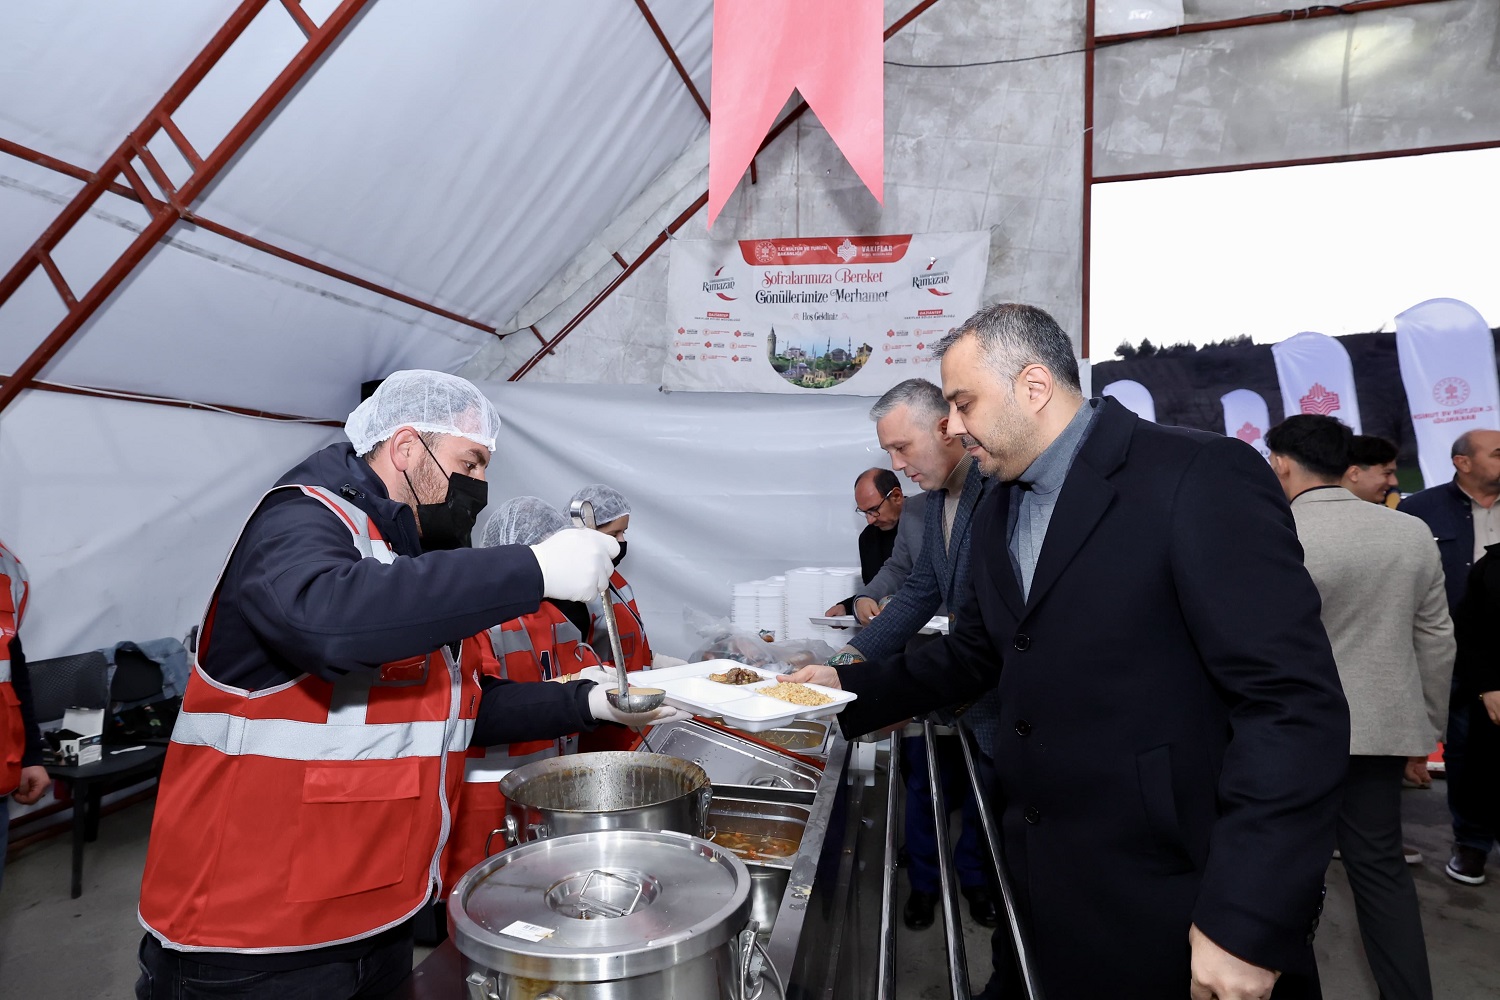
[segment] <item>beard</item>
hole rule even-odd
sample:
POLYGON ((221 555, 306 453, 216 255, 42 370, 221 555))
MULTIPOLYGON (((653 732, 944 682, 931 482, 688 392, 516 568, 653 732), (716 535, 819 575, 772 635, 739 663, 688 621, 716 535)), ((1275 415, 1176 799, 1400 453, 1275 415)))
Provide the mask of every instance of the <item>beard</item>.
POLYGON ((976 457, 982 473, 986 476, 1001 482, 1009 482, 1018 479, 1033 462, 1041 450, 1038 446, 1038 430, 1026 417, 1019 404, 1007 395, 994 420, 982 432, 965 434, 963 440, 966 447, 977 447, 982 450, 976 457))
POLYGON ((448 479, 433 460, 427 459, 419 464, 410 474, 411 486, 411 495, 406 502, 416 515, 418 505, 443 503, 447 497, 448 479))

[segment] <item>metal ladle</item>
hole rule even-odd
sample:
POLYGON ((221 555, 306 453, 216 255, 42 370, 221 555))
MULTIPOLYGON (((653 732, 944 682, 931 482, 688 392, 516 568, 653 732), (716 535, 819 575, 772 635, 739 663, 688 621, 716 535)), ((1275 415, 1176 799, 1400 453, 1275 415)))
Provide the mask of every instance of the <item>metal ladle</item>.
MULTIPOLYGON (((600 592, 602 616, 605 622, 617 674, 617 687, 606 691, 606 699, 615 709, 628 714, 638 714, 651 711, 663 705, 666 695, 663 689, 639 687, 632 691, 627 676, 626 664, 608 584, 600 592)), ((592 504, 586 500, 577 500, 570 505, 570 515, 575 526, 598 530, 592 504)))

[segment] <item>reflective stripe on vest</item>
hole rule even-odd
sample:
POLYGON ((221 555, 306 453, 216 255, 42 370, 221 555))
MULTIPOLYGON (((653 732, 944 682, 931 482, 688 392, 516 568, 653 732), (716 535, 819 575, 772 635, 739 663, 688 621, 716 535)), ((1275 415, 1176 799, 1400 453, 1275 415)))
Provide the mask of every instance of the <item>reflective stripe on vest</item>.
MULTIPOLYGON (((201 664, 212 643, 210 627, 224 577, 222 570, 202 628, 200 646, 166 759, 141 893, 139 920, 155 937, 176 950, 277 953, 309 950, 371 937, 412 917, 441 883, 440 863, 453 826, 450 806, 462 782, 462 761, 474 732, 481 668, 492 655, 487 634, 463 641, 457 662, 447 649, 344 675, 335 684, 308 673, 274 687, 251 692, 214 681, 201 664)), ((318 501, 347 527, 360 556, 388 564, 398 558, 368 516, 327 489, 286 486, 318 501)))
POLYGON ((0 796, 7 795, 20 785, 26 737, 19 699, 12 684, 11 645, 25 612, 29 588, 28 579, 23 564, 0 543, 0 796))
POLYGON ((253 755, 288 760, 315 761, 342 760, 391 760, 409 757, 435 757, 442 752, 462 752, 467 750, 474 728, 474 719, 458 719, 456 728, 444 740, 450 723, 443 721, 349 725, 303 722, 281 719, 249 719, 224 713, 180 713, 172 734, 172 742, 214 749, 228 756, 253 755))

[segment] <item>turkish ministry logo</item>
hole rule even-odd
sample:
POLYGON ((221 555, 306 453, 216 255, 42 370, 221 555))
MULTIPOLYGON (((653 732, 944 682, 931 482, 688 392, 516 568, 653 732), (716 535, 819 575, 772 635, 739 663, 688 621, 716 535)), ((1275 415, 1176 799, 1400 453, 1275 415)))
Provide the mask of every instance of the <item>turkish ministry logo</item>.
POLYGON ((763 264, 770 264, 775 262, 777 258, 775 244, 771 241, 763 240, 755 242, 754 251, 757 262, 763 264))
POLYGON ((842 243, 837 248, 835 252, 838 257, 846 264, 857 257, 860 251, 854 246, 850 240, 846 237, 842 243))
POLYGON ((1307 395, 1300 398, 1300 412, 1307 414, 1331 415, 1341 408, 1340 398, 1338 394, 1327 389, 1319 383, 1314 383, 1307 395))
POLYGON ((736 286, 736 280, 733 276, 727 277, 722 277, 723 265, 714 272, 713 277, 702 283, 702 290, 706 293, 712 292, 724 301, 734 301, 738 298, 724 293, 734 290, 736 286))
POLYGON ((1446 406, 1456 406, 1461 405, 1470 397, 1470 387, 1466 380, 1456 377, 1449 377, 1439 380, 1434 386, 1432 392, 1433 397, 1438 404, 1446 406))
POLYGON ((1241 428, 1236 431, 1236 437, 1248 444, 1252 444, 1263 436, 1260 428, 1247 421, 1241 428))

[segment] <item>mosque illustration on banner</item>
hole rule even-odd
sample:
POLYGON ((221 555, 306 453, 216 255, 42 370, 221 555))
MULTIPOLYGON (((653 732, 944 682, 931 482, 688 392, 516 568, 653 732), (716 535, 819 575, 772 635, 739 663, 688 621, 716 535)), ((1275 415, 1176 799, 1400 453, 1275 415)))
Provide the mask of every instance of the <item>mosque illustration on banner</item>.
POLYGON ((873 352, 871 345, 862 343, 856 350, 850 338, 843 347, 834 347, 830 337, 824 337, 821 345, 813 338, 803 339, 779 338, 773 326, 767 338, 767 358, 778 375, 789 383, 800 388, 815 389, 831 388, 841 384, 860 372, 873 352))

